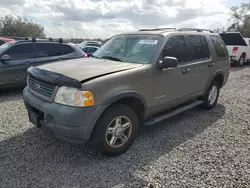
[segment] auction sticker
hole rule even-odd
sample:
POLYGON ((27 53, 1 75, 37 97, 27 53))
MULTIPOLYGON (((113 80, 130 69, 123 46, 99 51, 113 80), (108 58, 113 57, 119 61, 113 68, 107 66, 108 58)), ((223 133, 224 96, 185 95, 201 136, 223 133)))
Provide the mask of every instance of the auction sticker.
POLYGON ((139 44, 151 44, 156 45, 158 42, 158 40, 141 40, 140 39, 139 44))

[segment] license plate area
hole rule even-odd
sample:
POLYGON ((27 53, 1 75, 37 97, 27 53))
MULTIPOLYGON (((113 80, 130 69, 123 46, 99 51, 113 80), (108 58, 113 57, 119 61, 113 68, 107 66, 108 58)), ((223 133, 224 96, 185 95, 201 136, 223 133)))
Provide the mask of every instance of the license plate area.
POLYGON ((40 121, 43 120, 44 120, 44 113, 32 107, 29 107, 28 113, 29 119, 29 121, 35 125, 37 127, 41 127, 40 121))
POLYGON ((31 112, 29 114, 29 121, 35 125, 36 127, 40 127, 39 120, 39 115, 37 113, 31 112))

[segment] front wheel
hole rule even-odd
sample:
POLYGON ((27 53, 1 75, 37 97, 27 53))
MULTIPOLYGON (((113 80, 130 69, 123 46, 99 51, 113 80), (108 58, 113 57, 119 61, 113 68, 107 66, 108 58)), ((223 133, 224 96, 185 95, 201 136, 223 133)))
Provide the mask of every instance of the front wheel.
POLYGON ((127 151, 134 141, 136 137, 138 131, 139 125, 139 121, 137 116, 135 112, 131 108, 127 106, 122 104, 117 104, 119 105, 112 106, 106 111, 98 121, 92 134, 90 140, 92 145, 98 150, 102 153, 109 156, 115 156, 123 153, 127 151))
POLYGON ((211 109, 215 107, 217 103, 219 95, 220 88, 217 81, 215 80, 213 80, 208 89, 206 93, 202 98, 203 102, 202 107, 205 109, 211 109))

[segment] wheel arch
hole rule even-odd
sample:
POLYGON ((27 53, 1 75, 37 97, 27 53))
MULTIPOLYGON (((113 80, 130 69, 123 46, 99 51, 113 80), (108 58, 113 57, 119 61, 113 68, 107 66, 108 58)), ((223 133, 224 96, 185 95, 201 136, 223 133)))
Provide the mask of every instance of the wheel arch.
POLYGON ((205 94, 213 80, 218 80, 219 81, 219 85, 221 89, 224 83, 224 79, 225 81, 224 75, 222 71, 217 71, 209 80, 209 82, 208 82, 204 91, 203 95, 205 95, 205 94))
POLYGON ((136 115, 137 114, 141 124, 143 121, 147 114, 147 105, 145 100, 141 95, 136 92, 132 91, 124 91, 126 92, 121 92, 114 95, 113 95, 105 100, 104 101, 101 105, 106 107, 101 110, 98 114, 100 114, 92 121, 91 126, 89 126, 86 134, 86 138, 89 139, 91 136, 99 120, 106 111, 114 105, 117 104, 123 104, 127 105, 134 110, 135 110, 136 115), (139 108, 135 108, 138 106, 132 106, 134 105, 139 105, 139 108))

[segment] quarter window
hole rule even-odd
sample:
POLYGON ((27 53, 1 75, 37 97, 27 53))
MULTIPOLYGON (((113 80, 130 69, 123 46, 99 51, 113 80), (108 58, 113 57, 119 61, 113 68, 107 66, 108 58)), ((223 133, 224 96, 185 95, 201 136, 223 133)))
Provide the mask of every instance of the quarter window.
POLYGON ((213 35, 215 36, 210 36, 210 38, 213 44, 216 51, 218 57, 224 57, 228 56, 228 51, 225 44, 224 43, 220 36, 213 35))
POLYGON ((182 63, 187 62, 186 47, 185 39, 184 36, 172 36, 167 42, 163 50, 163 56, 166 57, 166 56, 175 57, 178 61, 178 62, 182 63))

